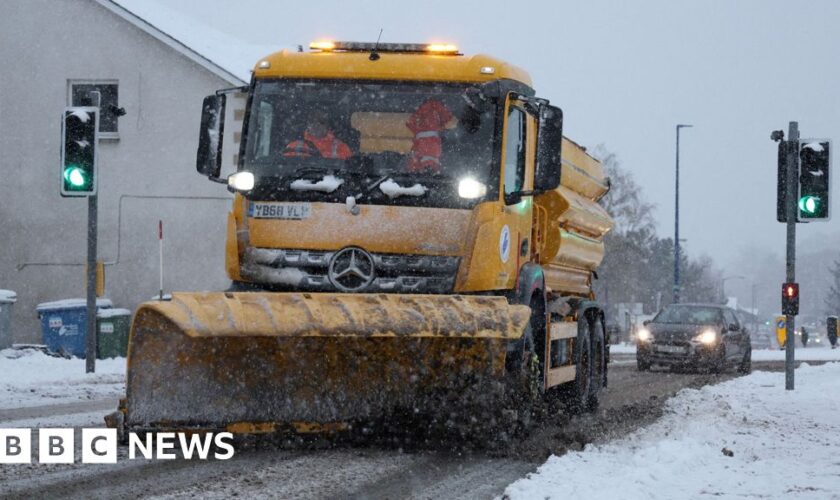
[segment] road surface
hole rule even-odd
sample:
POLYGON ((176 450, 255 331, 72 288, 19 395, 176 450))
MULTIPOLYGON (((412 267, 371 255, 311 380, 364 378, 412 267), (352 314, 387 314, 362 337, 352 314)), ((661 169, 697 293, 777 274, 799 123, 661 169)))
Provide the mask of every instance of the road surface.
MULTIPOLYGON (((236 456, 228 461, 168 460, 128 460, 123 446, 118 464, 94 465, 77 463, 64 465, 34 464, 0 466, 0 496, 15 498, 85 497, 90 498, 138 497, 179 498, 197 497, 214 498, 244 497, 299 498, 491 498, 502 493, 506 485, 536 469, 550 455, 581 448, 588 443, 601 443, 621 436, 656 419, 662 412, 664 401, 680 389, 715 383, 732 378, 734 374, 715 375, 636 371, 634 358, 617 354, 610 366, 610 386, 602 394, 602 404, 595 414, 573 417, 557 416, 502 456, 457 450, 438 449, 409 451, 390 446, 310 446, 298 449, 279 449, 273 446, 252 446, 237 450, 236 456)), ((0 411, 0 427, 102 427, 102 415, 116 406, 116 401, 96 401, 0 411)), ((779 363, 762 363, 759 369, 782 369, 779 363)), ((37 442, 33 442, 33 461, 37 461, 37 442)))

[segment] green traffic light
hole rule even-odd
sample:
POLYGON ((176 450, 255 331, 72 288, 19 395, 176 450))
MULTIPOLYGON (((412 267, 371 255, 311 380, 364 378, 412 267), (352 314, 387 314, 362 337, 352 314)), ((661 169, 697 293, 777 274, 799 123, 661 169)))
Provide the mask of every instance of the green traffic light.
POLYGON ((798 205, 801 212, 812 215, 816 213, 819 203, 819 199, 813 196, 805 196, 799 199, 798 205))
POLYGON ((87 182, 83 171, 81 168, 74 166, 69 166, 64 171, 64 179, 72 186, 77 188, 84 187, 87 182))

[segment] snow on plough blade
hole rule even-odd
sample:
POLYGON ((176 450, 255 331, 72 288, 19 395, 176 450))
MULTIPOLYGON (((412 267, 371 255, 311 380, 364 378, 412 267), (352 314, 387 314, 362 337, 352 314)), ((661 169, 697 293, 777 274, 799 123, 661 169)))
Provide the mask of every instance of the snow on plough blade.
POLYGON ((465 383, 504 377, 506 347, 510 340, 521 338, 529 318, 529 307, 509 304, 504 298, 450 295, 321 294, 252 292, 220 293, 175 293, 170 301, 144 303, 137 311, 132 326, 128 359, 126 399, 118 423, 126 430, 181 429, 223 429, 246 432, 270 431, 305 423, 313 428, 385 416, 400 408, 423 411, 431 393, 462 390, 465 383))

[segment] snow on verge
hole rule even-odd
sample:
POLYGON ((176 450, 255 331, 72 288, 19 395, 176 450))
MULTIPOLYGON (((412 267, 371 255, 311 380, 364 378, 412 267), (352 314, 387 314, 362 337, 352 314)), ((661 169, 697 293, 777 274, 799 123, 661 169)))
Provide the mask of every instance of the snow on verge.
MULTIPOLYGON (((796 361, 840 361, 840 349, 833 349, 820 347, 814 348, 802 348, 796 345, 794 357, 796 361)), ((785 351, 778 349, 760 349, 762 350, 753 349, 752 354, 752 361, 776 361, 783 362, 785 359, 785 351)))
POLYGON ((0 409, 7 409, 36 406, 71 403, 80 401, 123 397, 125 389, 125 374, 126 362, 125 358, 119 358, 96 361, 96 373, 85 374, 85 359, 68 359, 52 357, 36 350, 24 350, 6 349, 0 351, 0 409))
MULTIPOLYGON (((840 348, 836 349, 831 349, 827 347, 813 347, 803 348, 797 345, 795 351, 795 359, 798 361, 840 361, 840 348)), ((785 359, 785 351, 777 349, 761 349, 753 348, 752 355, 752 361, 757 362, 778 361, 783 362, 785 359)), ((610 350, 611 354, 636 354, 636 346, 633 344, 622 344, 611 345, 610 350)))
POLYGON ((620 440, 557 457, 553 456, 534 473, 509 485, 504 494, 511 499, 551 498, 622 499, 660 499, 713 497, 732 498, 836 498, 840 493, 840 474, 838 470, 840 443, 840 362, 814 367, 803 364, 796 372, 796 391, 784 391, 784 373, 758 372, 717 385, 683 390, 667 402, 665 415, 659 421, 620 440))

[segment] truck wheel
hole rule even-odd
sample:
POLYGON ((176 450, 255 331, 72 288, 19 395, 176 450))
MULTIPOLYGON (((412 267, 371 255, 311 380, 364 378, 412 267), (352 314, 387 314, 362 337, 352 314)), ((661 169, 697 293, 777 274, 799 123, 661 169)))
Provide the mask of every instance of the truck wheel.
POLYGON ((587 412, 596 410, 599 404, 599 397, 601 389, 605 384, 606 372, 605 345, 605 334, 603 323, 596 313, 589 323, 591 338, 590 346, 591 348, 591 369, 590 371, 591 377, 589 393, 586 408, 587 412))
POLYGON ((581 413, 587 411, 590 401, 590 394, 592 383, 591 336, 591 328, 589 322, 582 316, 578 324, 578 335, 575 344, 575 354, 576 376, 571 385, 570 409, 572 413, 581 413))
POLYGON ((506 368, 509 380, 508 385, 510 392, 509 403, 511 412, 516 414, 517 427, 521 430, 527 431, 535 417, 537 417, 544 392, 542 376, 542 361, 537 353, 544 352, 544 338, 546 330, 545 307, 539 296, 534 296, 529 304, 531 308, 531 317, 522 338, 518 343, 516 350, 512 351, 506 361, 506 368))

